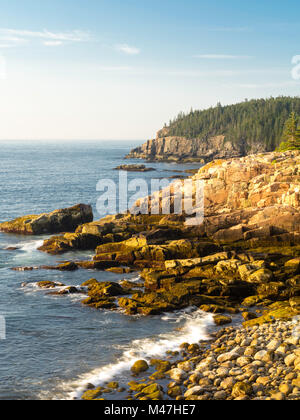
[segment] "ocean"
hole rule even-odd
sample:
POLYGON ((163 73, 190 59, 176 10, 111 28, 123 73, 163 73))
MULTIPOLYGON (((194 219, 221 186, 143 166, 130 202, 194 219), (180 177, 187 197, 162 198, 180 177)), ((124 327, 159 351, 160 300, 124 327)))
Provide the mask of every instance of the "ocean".
MULTIPOLYGON (((75 252, 59 256, 52 256, 39 252, 37 248, 47 236, 36 237, 0 234, 0 316, 6 319, 6 340, 0 340, 0 400, 72 399, 79 398, 88 383, 99 385, 114 379, 124 386, 130 379, 130 368, 135 361, 141 358, 161 357, 169 350, 176 350, 183 341, 193 343, 206 338, 212 326, 212 316, 194 308, 153 317, 130 317, 120 312, 99 311, 81 305, 82 295, 54 297, 36 287, 37 282, 45 280, 57 281, 67 285, 79 285, 93 277, 100 281, 139 280, 138 274, 120 275, 97 271, 56 272, 44 270, 18 272, 12 271, 11 267, 26 266, 55 265, 58 261, 92 258, 93 252, 75 252), (26 287, 22 287, 23 282, 28 283, 26 287), (8 247, 18 248, 8 251, 8 247)), ((106 178, 118 180, 118 172, 113 169, 118 165, 140 163, 134 160, 124 161, 124 157, 138 142, 4 142, 0 143, 0 223, 22 215, 46 212, 80 203, 92 204, 94 212, 94 218, 98 220, 96 205, 99 194, 96 190, 97 181, 106 178)), ((198 167, 195 165, 183 165, 167 163, 152 163, 147 165, 155 168, 157 172, 129 173, 128 179, 144 177, 149 183, 152 177, 158 178, 175 176, 176 172, 198 167)), ((126 394, 120 394, 117 398, 126 398, 126 394)))

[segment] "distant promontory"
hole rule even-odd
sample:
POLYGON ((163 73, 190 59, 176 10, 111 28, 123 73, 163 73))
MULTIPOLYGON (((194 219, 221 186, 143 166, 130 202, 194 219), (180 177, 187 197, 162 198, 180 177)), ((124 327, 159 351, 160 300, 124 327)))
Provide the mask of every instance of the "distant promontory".
POLYGON ((279 97, 270 99, 248 100, 234 105, 224 106, 220 104, 213 108, 201 111, 192 111, 187 114, 181 113, 158 133, 156 139, 150 140, 141 146, 131 151, 127 158, 137 158, 152 161, 197 162, 205 163, 218 158, 227 158, 242 157, 251 154, 274 151, 281 144, 283 127, 285 122, 292 111, 300 114, 300 97, 279 97))

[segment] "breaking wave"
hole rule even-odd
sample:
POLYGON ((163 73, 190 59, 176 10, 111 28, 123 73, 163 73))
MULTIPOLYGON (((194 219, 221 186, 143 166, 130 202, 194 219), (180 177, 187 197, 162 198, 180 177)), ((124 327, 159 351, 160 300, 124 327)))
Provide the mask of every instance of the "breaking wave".
POLYGON ((144 359, 148 360, 155 357, 163 357, 167 351, 178 351, 183 342, 196 343, 209 338, 209 328, 213 326, 213 316, 202 311, 191 309, 177 312, 170 315, 163 315, 162 321, 171 320, 178 324, 183 322, 182 327, 175 330, 170 333, 163 334, 150 338, 135 340, 124 350, 122 355, 117 363, 113 363, 93 370, 80 376, 77 380, 64 383, 60 385, 61 390, 65 392, 65 399, 79 399, 89 383, 97 387, 119 375, 123 372, 129 371, 132 366, 137 360, 144 359))

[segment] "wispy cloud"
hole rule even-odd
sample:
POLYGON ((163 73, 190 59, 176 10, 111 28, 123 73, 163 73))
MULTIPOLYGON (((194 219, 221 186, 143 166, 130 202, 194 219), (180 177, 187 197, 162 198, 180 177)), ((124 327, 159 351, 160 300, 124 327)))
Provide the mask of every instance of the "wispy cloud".
POLYGON ((141 52, 139 48, 132 46, 131 46, 127 44, 119 44, 115 46, 115 49, 118 51, 128 55, 137 55, 141 52))
POLYGON ((52 32, 47 30, 39 31, 22 30, 12 29, 0 29, 0 48, 11 48, 23 45, 28 44, 34 40, 39 40, 43 45, 48 46, 56 46, 61 45, 68 42, 85 42, 91 39, 90 33, 85 31, 75 30, 67 32, 52 32))
POLYGON ((236 55, 218 54, 197 54, 199 55, 194 55, 193 58, 202 59, 222 60, 226 60, 245 59, 249 59, 253 58, 253 56, 241 55, 236 55))

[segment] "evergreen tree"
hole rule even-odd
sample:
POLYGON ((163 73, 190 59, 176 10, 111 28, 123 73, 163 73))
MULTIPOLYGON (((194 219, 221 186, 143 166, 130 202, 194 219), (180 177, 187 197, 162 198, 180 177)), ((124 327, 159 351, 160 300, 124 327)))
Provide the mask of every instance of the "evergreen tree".
POLYGON ((292 112, 289 118, 286 122, 284 127, 283 136, 283 142, 280 147, 281 150, 299 150, 300 148, 300 131, 298 127, 299 119, 295 112, 292 112))

